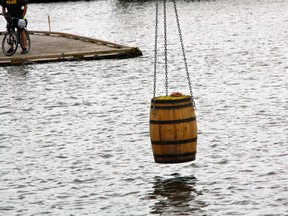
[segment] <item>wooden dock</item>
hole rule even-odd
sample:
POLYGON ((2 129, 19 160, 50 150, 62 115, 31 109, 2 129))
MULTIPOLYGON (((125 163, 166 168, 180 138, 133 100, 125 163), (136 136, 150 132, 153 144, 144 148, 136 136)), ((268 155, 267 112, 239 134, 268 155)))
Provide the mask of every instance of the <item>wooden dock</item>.
MULTIPOLYGON (((20 54, 21 50, 20 44, 16 53, 12 56, 5 56, 0 49, 0 66, 23 65, 21 64, 38 63, 53 62, 79 60, 97 60, 111 58, 121 59, 126 58, 132 58, 137 57, 143 55, 139 48, 126 46, 114 43, 96 39, 92 38, 75 35, 66 33, 46 31, 29 31, 30 35, 31 43, 31 48, 29 53, 25 54, 20 54)), ((0 42, 2 42, 4 32, 0 32, 0 42)))

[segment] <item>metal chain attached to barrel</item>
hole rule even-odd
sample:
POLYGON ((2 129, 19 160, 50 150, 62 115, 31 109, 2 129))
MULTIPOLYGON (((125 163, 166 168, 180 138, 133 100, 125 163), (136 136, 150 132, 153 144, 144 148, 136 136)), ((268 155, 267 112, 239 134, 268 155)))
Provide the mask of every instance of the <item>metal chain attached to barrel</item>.
MULTIPOLYGON (((174 8, 176 19, 179 36, 181 45, 184 62, 186 74, 188 82, 190 93, 192 100, 192 104, 194 108, 195 109, 196 109, 196 105, 194 99, 192 88, 191 81, 188 69, 187 59, 186 58, 186 54, 184 46, 179 19, 176 3, 176 0, 173 0, 174 8)), ((156 90, 157 60, 157 50, 158 30, 158 26, 159 20, 158 22, 159 6, 159 2, 160 1, 156 0, 156 10, 155 29, 155 33, 154 60, 154 79, 153 94, 153 98, 157 97, 156 96, 156 90)), ((168 51, 167 50, 167 25, 166 16, 167 18, 166 11, 166 0, 164 0, 163 6, 164 14, 164 41, 165 69, 165 84, 166 96, 168 96, 168 60, 167 55, 168 51)))
POLYGON ((186 58, 186 54, 184 46, 184 44, 181 31, 179 19, 176 3, 176 0, 173 0, 174 8, 176 19, 179 35, 181 45, 183 56, 185 68, 186 73, 189 87, 190 93, 192 100, 192 104, 194 108, 195 109, 196 109, 196 105, 194 99, 192 88, 190 77, 188 69, 187 59, 186 58))
POLYGON ((167 53, 168 55, 167 46, 167 24, 166 7, 166 0, 163 1, 164 18, 164 47, 165 63, 165 88, 166 96, 168 96, 168 60, 167 53))
POLYGON ((157 68, 157 46, 158 42, 157 44, 158 36, 158 13, 159 9, 157 8, 159 8, 158 4, 159 6, 159 2, 160 1, 156 0, 156 10, 155 27, 155 37, 154 54, 154 79, 153 94, 153 98, 157 97, 156 96, 156 84, 157 72, 156 74, 157 68))
POLYGON ((157 48, 158 42, 157 44, 158 38, 158 18, 159 6, 159 2, 160 1, 156 0, 156 10, 155 27, 155 37, 154 54, 154 80, 153 91, 152 108, 152 113, 155 114, 156 114, 155 104, 156 92, 156 88, 157 72, 157 52, 158 46, 157 48))

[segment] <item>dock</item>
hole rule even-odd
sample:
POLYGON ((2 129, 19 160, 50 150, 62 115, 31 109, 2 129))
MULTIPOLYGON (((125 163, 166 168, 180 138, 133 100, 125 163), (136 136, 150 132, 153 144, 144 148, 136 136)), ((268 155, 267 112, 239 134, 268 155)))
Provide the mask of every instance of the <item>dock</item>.
MULTIPOLYGON (((43 31, 29 31, 31 42, 31 48, 28 54, 20 54, 21 50, 20 44, 16 52, 13 56, 5 56, 0 49, 0 66, 6 66, 39 63, 82 60, 98 60, 111 58, 116 59, 132 58, 142 56, 142 53, 138 47, 133 47, 87 37, 80 36, 61 32, 43 31)), ((0 32, 0 42, 2 42, 4 32, 0 32)))

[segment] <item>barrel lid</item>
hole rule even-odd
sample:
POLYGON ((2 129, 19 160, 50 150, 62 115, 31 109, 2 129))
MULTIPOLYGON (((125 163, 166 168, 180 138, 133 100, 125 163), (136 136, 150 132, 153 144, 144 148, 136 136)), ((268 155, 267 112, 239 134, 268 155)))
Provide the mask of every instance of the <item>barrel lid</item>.
POLYGON ((192 97, 189 95, 184 95, 180 96, 160 96, 152 98, 151 100, 152 104, 153 102, 160 103, 171 103, 175 102, 174 103, 190 101, 192 100, 192 97))

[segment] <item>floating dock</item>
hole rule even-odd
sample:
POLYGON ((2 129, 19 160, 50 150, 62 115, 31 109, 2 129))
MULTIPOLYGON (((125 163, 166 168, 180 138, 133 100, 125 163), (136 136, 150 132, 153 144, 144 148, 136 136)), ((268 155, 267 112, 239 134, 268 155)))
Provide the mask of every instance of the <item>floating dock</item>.
MULTIPOLYGON (((121 59, 142 56, 142 53, 139 48, 135 47, 126 46, 93 38, 85 37, 67 33, 47 31, 29 31, 31 42, 31 48, 28 54, 20 54, 21 50, 20 44, 16 52, 13 56, 5 56, 0 49, 0 66, 22 65, 22 64, 51 62, 83 60, 97 60, 110 58, 121 59)), ((0 42, 2 42, 4 32, 0 32, 0 42)))

